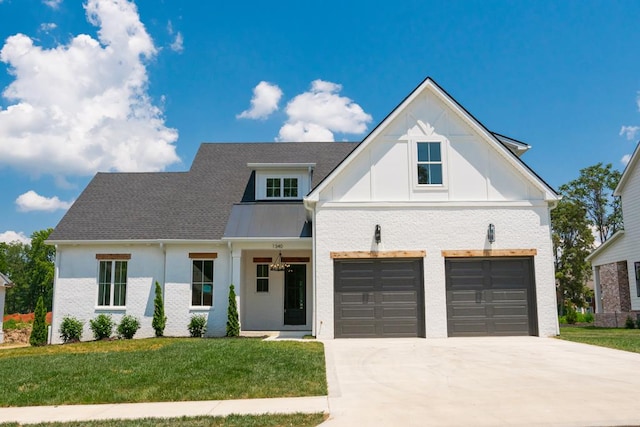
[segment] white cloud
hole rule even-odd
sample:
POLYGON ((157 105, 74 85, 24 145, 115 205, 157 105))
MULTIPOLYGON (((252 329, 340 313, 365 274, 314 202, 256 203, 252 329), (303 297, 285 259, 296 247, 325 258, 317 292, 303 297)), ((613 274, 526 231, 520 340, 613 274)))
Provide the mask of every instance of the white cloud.
POLYGON ((281 89, 276 85, 262 80, 253 90, 253 96, 251 100, 251 107, 236 116, 236 118, 259 119, 265 119, 272 113, 278 109, 278 105, 283 93, 281 89))
POLYGON ((621 163, 626 166, 629 162, 631 158, 631 154, 625 154, 621 159, 621 163))
POLYGON ((62 0, 43 0, 43 4, 44 4, 47 6, 52 8, 53 9, 58 9, 60 4, 62 3, 62 0))
POLYGON ((285 110, 288 116, 288 120, 280 130, 277 141, 333 141, 335 132, 350 134, 360 134, 365 132, 368 124, 373 119, 360 106, 349 98, 340 96, 341 85, 326 81, 316 80, 311 83, 311 90, 298 95, 289 102, 285 110))
POLYGON ((62 201, 56 196, 49 198, 39 195, 35 191, 31 190, 17 197, 15 202, 18 207, 18 210, 23 212, 36 211, 43 211, 52 212, 61 209, 68 209, 72 203, 62 201))
POLYGON ((636 136, 640 131, 640 126, 622 126, 619 133, 620 136, 624 135, 625 136, 627 140, 633 140, 637 137, 636 136))
POLYGON ((25 244, 31 244, 31 239, 21 232, 17 232, 9 230, 0 234, 0 242, 9 243, 17 242, 25 244))
POLYGON ((41 31, 48 32, 52 30, 57 28, 57 24, 53 23, 42 23, 39 28, 40 28, 41 31))
POLYGON ((179 160, 174 143, 178 137, 177 130, 165 127, 162 111, 152 103, 147 92, 148 78, 145 62, 156 54, 156 47, 140 21, 135 4, 126 0, 88 0, 85 6, 88 21, 98 28, 98 40, 86 34, 77 35, 67 44, 48 49, 35 45, 33 40, 24 34, 16 34, 8 38, 0 51, 0 60, 8 65, 14 80, 2 93, 5 99, 15 102, 4 110, 0 108, 0 163, 24 170, 51 174, 55 176, 90 175, 99 170, 138 171, 157 171, 179 160))
POLYGON ((170 46, 171 50, 176 51, 174 52, 182 53, 184 50, 183 41, 183 37, 181 33, 182 32, 177 32, 174 41, 170 46))

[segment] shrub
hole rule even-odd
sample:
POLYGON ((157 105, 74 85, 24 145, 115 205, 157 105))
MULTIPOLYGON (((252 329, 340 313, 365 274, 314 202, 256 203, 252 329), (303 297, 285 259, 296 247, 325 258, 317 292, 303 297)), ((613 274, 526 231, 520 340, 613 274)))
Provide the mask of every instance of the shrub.
POLYGON ((19 327, 19 323, 13 318, 11 318, 3 322, 3 329, 6 330, 11 330, 18 329, 19 327))
POLYGON ((635 327, 635 323, 633 319, 630 315, 628 315, 625 322, 625 328, 630 329, 634 329, 635 327))
POLYGON ((586 323, 593 323, 594 321, 594 316, 593 314, 588 312, 589 313, 584 314, 584 319, 582 320, 586 323))
POLYGON ((117 327, 117 331, 118 337, 126 339, 132 339, 135 334, 140 328, 140 321, 135 317, 131 315, 124 315, 117 327))
POLYGON ((41 346, 47 344, 47 333, 46 316, 46 312, 42 295, 37 299, 37 302, 34 317, 33 329, 32 330, 29 341, 32 346, 41 346))
POLYGON ((568 307, 565 315, 567 323, 570 324, 575 324, 577 321, 577 313, 572 307, 568 307))
POLYGON ((567 324, 566 316, 559 316, 558 318, 559 324, 567 324))
POLYGON ((80 341, 82 335, 83 329, 83 322, 76 318, 68 316, 65 316, 62 321, 60 327, 60 337, 64 343, 68 343, 80 341))
POLYGON ((639 330, 640 328, 640 316, 638 316, 636 321, 636 325, 639 330))
POLYGON ((92 330, 95 340, 107 339, 107 338, 111 337, 114 325, 111 315, 101 314, 94 319, 90 319, 90 329, 92 330))
POLYGON ((202 337, 206 330, 206 325, 207 319, 205 315, 193 315, 190 320, 188 327, 189 332, 191 337, 202 337))
POLYGON ((226 326, 226 337, 235 337, 239 336, 240 329, 237 309, 236 296, 233 283, 231 284, 229 289, 228 306, 228 318, 226 326))
POLYGON ((156 280, 155 285, 154 314, 153 315, 152 326, 154 329, 156 337, 162 337, 165 329, 166 323, 167 318, 165 314, 162 294, 162 290, 160 285, 156 280))

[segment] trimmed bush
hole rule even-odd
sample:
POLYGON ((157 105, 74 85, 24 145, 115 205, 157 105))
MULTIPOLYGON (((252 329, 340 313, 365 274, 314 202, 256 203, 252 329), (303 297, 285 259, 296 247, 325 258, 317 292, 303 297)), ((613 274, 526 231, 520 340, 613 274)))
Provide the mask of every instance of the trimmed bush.
POLYGON ((635 327, 635 322, 631 316, 627 316, 625 323, 625 328, 630 329, 634 329, 635 327))
POLYGON ((226 337, 235 337, 239 336, 240 330, 236 300, 236 296, 233 283, 231 284, 229 289, 228 306, 228 318, 226 326, 226 337))
POLYGON ((162 289, 158 281, 156 281, 155 285, 154 314, 153 315, 152 326, 155 332, 155 337, 162 337, 165 329, 166 323, 167 318, 165 314, 162 293, 162 289))
POLYGON ((206 327, 207 319, 205 315, 193 315, 190 320, 188 327, 189 332, 191 337, 203 337, 206 331, 206 327))
POLYGON ((80 341, 82 335, 83 329, 83 322, 76 318, 69 316, 65 316, 62 321, 59 329, 60 337, 64 343, 69 343, 76 342, 80 341))
POLYGON ((112 334, 114 326, 114 322, 111 316, 104 314, 100 314, 94 319, 90 319, 90 329, 92 330, 95 340, 100 340, 110 338, 112 334))
POLYGON ((135 317, 131 315, 124 315, 117 327, 117 333, 119 338, 132 339, 135 334, 140 328, 140 321, 135 317))
POLYGON ((47 344, 47 333, 46 316, 46 312, 42 295, 38 299, 34 315, 34 319, 33 328, 29 339, 30 345, 35 346, 42 346, 47 344))

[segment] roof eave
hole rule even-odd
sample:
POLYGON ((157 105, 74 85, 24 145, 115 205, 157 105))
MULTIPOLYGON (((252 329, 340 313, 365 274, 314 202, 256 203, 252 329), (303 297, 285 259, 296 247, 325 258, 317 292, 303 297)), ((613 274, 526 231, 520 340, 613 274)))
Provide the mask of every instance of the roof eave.
POLYGON ((624 235, 625 230, 619 230, 602 244, 591 252, 586 258, 586 261, 591 262, 595 258, 608 249, 616 241, 622 236, 624 235))

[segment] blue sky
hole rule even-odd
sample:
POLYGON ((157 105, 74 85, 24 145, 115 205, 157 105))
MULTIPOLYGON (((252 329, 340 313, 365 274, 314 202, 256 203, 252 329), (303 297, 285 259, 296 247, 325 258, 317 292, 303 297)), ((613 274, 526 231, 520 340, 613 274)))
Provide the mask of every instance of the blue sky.
POLYGON ((187 171, 200 142, 270 141, 296 139, 360 140, 427 76, 432 77, 489 129, 529 143, 533 147, 523 159, 554 188, 576 177, 581 168, 603 161, 621 170, 640 137, 640 41, 638 1, 409 1, 397 2, 327 1, 232 2, 139 0, 133 3, 123 0, 0 0, 0 229, 0 242, 25 237, 39 229, 54 227, 96 171, 187 171))

